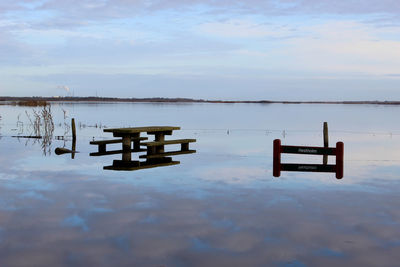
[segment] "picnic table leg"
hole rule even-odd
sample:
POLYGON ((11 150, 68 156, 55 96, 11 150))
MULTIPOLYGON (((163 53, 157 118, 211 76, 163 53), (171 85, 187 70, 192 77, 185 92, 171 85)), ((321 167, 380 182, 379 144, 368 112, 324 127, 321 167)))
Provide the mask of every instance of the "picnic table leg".
POLYGON ((156 154, 159 154, 164 153, 164 145, 159 145, 161 146, 156 146, 156 154))
POLYGON ((181 151, 188 151, 189 149, 189 143, 182 143, 181 146, 181 151))
MULTIPOLYGON (((158 141, 162 142, 165 141, 165 134, 161 132, 162 133, 156 133, 155 135, 155 139, 156 143, 158 141)), ((161 146, 156 146, 156 152, 157 154, 164 153, 164 145, 159 145, 161 146)))
POLYGON ((125 161, 131 161, 131 136, 127 135, 122 137, 122 151, 123 149, 122 160, 125 161))
POLYGON ((148 146, 147 149, 147 155, 151 155, 156 154, 156 150, 154 146, 148 146))
POLYGON ((165 134, 161 132, 160 133, 156 133, 155 136, 155 141, 165 141, 165 134))
POLYGON ((106 152, 106 144, 99 144, 98 147, 98 151, 99 153, 103 153, 106 152))
POLYGON ((136 151, 140 151, 140 142, 139 137, 140 139, 140 133, 136 133, 131 136, 135 139, 133 143, 133 151, 138 152, 136 151))

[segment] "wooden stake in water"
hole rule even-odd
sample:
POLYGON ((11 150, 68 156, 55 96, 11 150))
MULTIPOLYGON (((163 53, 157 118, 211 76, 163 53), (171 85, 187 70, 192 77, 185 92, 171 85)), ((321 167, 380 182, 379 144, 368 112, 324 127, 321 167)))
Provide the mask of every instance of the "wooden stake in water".
MULTIPOLYGON (((329 147, 329 143, 328 130, 328 123, 326 122, 324 122, 323 127, 324 144, 324 147, 327 148, 329 147)), ((328 162, 328 155, 323 155, 323 163, 325 166, 328 162)))
POLYGON ((75 121, 73 117, 71 120, 72 135, 73 140, 76 140, 76 130, 75 121))
POLYGON ((73 152, 71 154, 71 158, 74 159, 76 147, 76 130, 75 121, 73 117, 71 120, 72 137, 72 150, 73 152))

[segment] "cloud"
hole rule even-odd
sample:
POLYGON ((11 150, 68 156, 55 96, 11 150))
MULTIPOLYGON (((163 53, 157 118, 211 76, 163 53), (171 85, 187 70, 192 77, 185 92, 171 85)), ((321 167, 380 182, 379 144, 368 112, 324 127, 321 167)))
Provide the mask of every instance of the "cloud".
POLYGON ((221 182, 225 184, 249 184, 255 181, 263 180, 269 174, 265 169, 256 167, 254 168, 243 166, 242 167, 238 166, 239 167, 221 167, 213 169, 208 169, 204 172, 200 174, 201 178, 207 181, 216 182, 221 182))
POLYGON ((292 8, 292 10, 299 10, 304 12, 317 13, 317 14, 321 12, 325 13, 334 14, 377 14, 382 13, 391 14, 395 14, 400 12, 400 3, 396 1, 388 0, 366 0, 361 2, 357 0, 342 1, 320 0, 303 0, 301 1, 297 1, 298 5, 292 8))
POLYGON ((274 37, 282 37, 289 33, 288 29, 283 26, 279 27, 275 25, 265 25, 257 23, 247 20, 230 20, 223 22, 212 22, 206 23, 199 25, 198 30, 203 33, 223 38, 251 38, 274 37))
POLYGON ((366 73, 372 75, 383 75, 395 72, 400 68, 400 54, 394 51, 400 51, 400 41, 384 37, 385 34, 389 36, 394 32, 400 32, 400 28, 393 28, 385 30, 375 28, 353 21, 334 21, 308 27, 301 29, 305 32, 311 33, 307 36, 292 39, 287 42, 291 47, 285 52, 297 59, 297 62, 306 62, 306 64, 302 64, 303 68, 308 68, 324 70, 328 72, 341 72, 366 73))
POLYGON ((390 73, 386 75, 387 77, 400 78, 400 73, 390 73))
POLYGON ((294 15, 315 15, 319 16, 323 14, 342 15, 369 15, 373 14, 380 15, 382 19, 389 19, 389 17, 399 20, 400 5, 397 1, 385 0, 365 0, 361 5, 359 1, 353 0, 348 1, 312 0, 293 1, 283 0, 278 1, 274 0, 261 1, 263 0, 251 0, 243 2, 201 0, 190 1, 178 0, 165 0, 153 1, 137 0, 133 1, 119 0, 86 0, 82 1, 74 0, 68 1, 52 0, 44 1, 40 0, 36 1, 28 1, 22 0, 16 1, 4 0, 0 5, 0 13, 9 14, 13 12, 27 13, 32 14, 35 12, 49 12, 53 14, 49 22, 54 20, 54 25, 60 25, 60 21, 65 21, 61 24, 75 26, 83 22, 98 21, 121 18, 130 18, 136 16, 154 14, 154 12, 175 11, 181 13, 183 12, 188 13, 192 12, 197 13, 220 15, 227 14, 254 14, 279 16, 294 15))

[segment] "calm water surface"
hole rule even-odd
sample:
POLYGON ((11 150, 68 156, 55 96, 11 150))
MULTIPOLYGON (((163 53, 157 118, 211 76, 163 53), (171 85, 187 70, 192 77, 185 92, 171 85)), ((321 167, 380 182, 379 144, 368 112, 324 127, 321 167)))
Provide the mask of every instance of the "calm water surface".
MULTIPOLYGON (((14 138, 13 135, 30 135, 33 131, 26 113, 32 114, 32 108, 0 105, 0 266, 303 266, 400 266, 400 125, 398 121, 400 107, 391 106, 309 105, 193 104, 53 104, 52 109, 55 126, 54 136, 67 136, 67 140, 52 140, 50 144, 43 144, 42 140, 14 138), (190 146, 198 153, 173 157, 180 165, 127 172, 103 170, 103 166, 112 164, 113 159, 121 159, 120 155, 89 157, 89 153, 98 150, 88 141, 113 137, 103 131, 104 127, 150 126, 151 125, 169 125, 182 127, 169 138, 194 138, 198 141, 190 146), (281 144, 323 146, 322 124, 325 120, 329 123, 330 146, 341 140, 345 145, 345 161, 344 178, 338 181, 332 173, 282 173, 280 178, 272 177, 272 141, 277 138, 283 140, 281 144), (56 147, 71 147, 70 131, 64 124, 68 125, 73 116, 77 121, 77 153, 74 159, 68 154, 58 156, 53 152, 56 147)), ((293 156, 284 155, 282 162, 304 162, 323 163, 320 156, 293 156)))

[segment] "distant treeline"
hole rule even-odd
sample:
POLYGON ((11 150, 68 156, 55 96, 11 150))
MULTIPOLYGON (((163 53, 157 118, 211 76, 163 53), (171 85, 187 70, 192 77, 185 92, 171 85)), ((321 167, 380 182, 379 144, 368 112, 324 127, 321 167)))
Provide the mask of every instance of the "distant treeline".
POLYGON ((123 98, 101 97, 96 97, 92 96, 88 97, 73 97, 69 96, 63 97, 18 97, 0 96, 0 102, 10 104, 30 106, 40 106, 45 105, 49 102, 120 102, 143 103, 237 103, 270 104, 278 103, 281 104, 360 104, 383 105, 400 105, 400 101, 282 101, 260 100, 256 101, 226 100, 207 100, 201 99, 179 98, 163 98, 159 97, 153 98, 123 98))
POLYGON ((11 101, 7 101, 7 102, 9 105, 20 106, 28 106, 32 107, 45 106, 49 105, 49 102, 48 102, 44 100, 20 100, 16 101, 15 100, 11 101))

